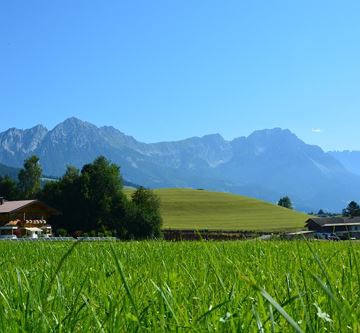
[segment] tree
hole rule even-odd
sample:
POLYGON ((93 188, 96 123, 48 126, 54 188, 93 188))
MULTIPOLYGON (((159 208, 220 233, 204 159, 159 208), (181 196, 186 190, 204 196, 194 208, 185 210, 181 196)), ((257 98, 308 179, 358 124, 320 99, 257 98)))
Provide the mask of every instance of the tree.
POLYGON ((41 179, 42 171, 41 167, 39 163, 39 158, 34 155, 24 161, 24 167, 20 171, 18 175, 18 187, 22 197, 25 199, 32 199, 36 197, 39 193, 41 188, 41 179))
POLYGON ((317 214, 319 216, 324 216, 327 214, 322 210, 324 209, 320 209, 317 214))
POLYGON ((59 210, 62 214, 53 217, 51 222, 54 228, 64 228, 73 231, 76 229, 78 224, 82 225, 83 219, 83 202, 81 192, 81 182, 80 171, 74 167, 68 166, 65 174, 57 181, 50 181, 45 184, 40 195, 40 199, 46 202, 51 206, 59 210))
POLYGON ((160 200, 152 191, 142 188, 135 191, 129 201, 123 192, 123 185, 120 168, 103 157, 99 157, 82 168, 81 172, 73 167, 69 167, 63 177, 58 180, 46 183, 41 193, 40 198, 61 212, 62 214, 53 218, 51 222, 54 228, 59 229, 64 228, 71 233, 84 234, 116 234, 120 237, 129 238, 148 238, 159 237, 161 233, 162 220, 160 212, 160 200))
POLYGON ((125 227, 129 237, 134 238, 156 238, 161 236, 161 229, 163 222, 160 211, 160 198, 152 191, 141 187, 133 193, 131 202, 128 206, 125 227))
POLYGON ((293 209, 292 203, 289 197, 287 196, 280 198, 280 200, 278 202, 278 206, 284 207, 289 209, 293 209))
POLYGON ((19 193, 16 182, 8 176, 3 176, 5 177, 0 177, 0 197, 2 197, 8 200, 17 200, 19 197, 19 193))
POLYGON ((52 224, 57 228, 64 228, 71 232, 79 231, 88 232, 94 231, 103 233, 107 230, 122 229, 122 222, 126 213, 126 197, 122 191, 122 180, 119 167, 111 163, 103 157, 99 157, 95 161, 84 166, 81 171, 73 167, 68 167, 66 172, 62 178, 58 181, 48 182, 44 187, 41 194, 42 199, 55 208, 63 213, 53 219, 52 224))
POLYGON ((354 201, 351 201, 348 205, 343 211, 343 216, 351 217, 360 216, 360 207, 358 203, 354 201))
POLYGON ((110 163, 105 157, 100 156, 92 163, 84 166, 81 172, 81 193, 85 210, 84 211, 84 217, 86 221, 86 230, 95 230, 100 228, 109 227, 113 228, 118 226, 119 222, 124 216, 125 212, 124 205, 126 198, 122 191, 123 183, 119 168, 116 164, 110 163))

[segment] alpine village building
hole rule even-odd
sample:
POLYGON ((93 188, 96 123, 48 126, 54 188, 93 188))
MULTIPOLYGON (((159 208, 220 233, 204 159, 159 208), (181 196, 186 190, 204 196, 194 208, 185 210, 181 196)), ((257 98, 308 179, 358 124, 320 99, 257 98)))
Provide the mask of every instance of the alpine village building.
POLYGON ((338 237, 341 239, 360 239, 360 217, 320 217, 318 218, 311 218, 306 221, 306 226, 308 230, 314 232, 318 238, 329 239, 329 237, 338 237))
POLYGON ((40 201, 36 200, 7 201, 0 197, 0 238, 21 238, 26 237, 30 238, 47 237, 52 236, 52 230, 51 225, 48 224, 48 220, 51 216, 60 214, 59 212, 53 208, 40 201))

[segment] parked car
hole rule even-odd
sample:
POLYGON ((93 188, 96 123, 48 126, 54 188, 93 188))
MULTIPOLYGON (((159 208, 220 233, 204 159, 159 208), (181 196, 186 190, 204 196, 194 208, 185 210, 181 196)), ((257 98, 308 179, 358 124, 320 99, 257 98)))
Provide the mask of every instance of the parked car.
POLYGON ((337 235, 333 234, 332 234, 330 235, 329 235, 327 239, 329 240, 336 241, 340 241, 341 240, 337 235))

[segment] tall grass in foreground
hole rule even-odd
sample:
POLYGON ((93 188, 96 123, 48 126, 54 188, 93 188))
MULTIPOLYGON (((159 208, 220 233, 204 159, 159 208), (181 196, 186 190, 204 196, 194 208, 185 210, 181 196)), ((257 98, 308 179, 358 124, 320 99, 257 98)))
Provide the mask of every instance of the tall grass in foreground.
POLYGON ((245 241, 241 242, 205 242, 183 243, 150 242, 108 243, 82 243, 75 245, 64 243, 34 243, 0 242, 0 332, 64 332, 201 331, 274 332, 360 332, 360 285, 359 264, 360 244, 347 242, 267 242, 245 241))

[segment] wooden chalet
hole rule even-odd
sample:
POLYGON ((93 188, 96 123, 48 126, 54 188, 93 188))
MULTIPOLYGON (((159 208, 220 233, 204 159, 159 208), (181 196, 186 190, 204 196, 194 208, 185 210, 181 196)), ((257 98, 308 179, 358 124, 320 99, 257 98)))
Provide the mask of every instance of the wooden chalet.
POLYGON ((23 237, 38 238, 39 236, 48 237, 52 235, 52 231, 51 227, 47 222, 51 216, 59 214, 59 212, 53 208, 40 201, 36 200, 7 201, 0 197, 0 238, 10 238, 23 237))
POLYGON ((353 238, 360 239, 360 217, 323 217, 317 218, 311 218, 306 221, 306 227, 309 229, 307 230, 315 232, 320 238, 327 238, 331 235, 335 235, 343 239, 353 238))

